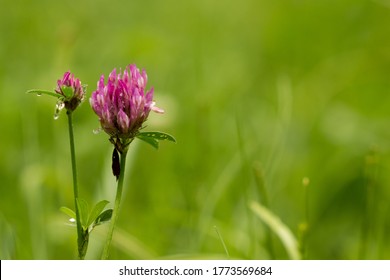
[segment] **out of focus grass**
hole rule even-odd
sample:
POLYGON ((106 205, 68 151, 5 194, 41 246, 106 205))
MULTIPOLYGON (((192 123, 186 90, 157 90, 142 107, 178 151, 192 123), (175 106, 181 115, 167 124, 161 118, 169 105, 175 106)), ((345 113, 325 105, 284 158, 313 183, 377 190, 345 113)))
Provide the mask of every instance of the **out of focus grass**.
MULTIPOLYGON (((65 114, 55 121, 53 117, 55 99, 24 94, 30 88, 52 89, 65 71, 70 70, 88 86, 88 97, 95 88, 100 75, 133 62, 146 69, 158 105, 166 110, 165 115, 150 115, 147 129, 165 131, 174 135, 178 144, 162 143, 158 152, 143 143, 134 142, 130 151, 125 190, 111 257, 115 259, 176 258, 227 258, 223 240, 231 258, 256 259, 285 259, 290 257, 278 236, 249 206, 253 202, 263 204, 300 241, 302 224, 306 224, 303 257, 310 259, 390 259, 390 158, 389 150, 390 128, 389 120, 390 96, 390 0, 368 1, 311 1, 295 0, 273 1, 244 0, 240 1, 62 1, 40 1, 2 0, 0 16, 0 144, 0 258, 5 259, 71 259, 76 257, 76 230, 67 224, 67 218, 58 210, 62 206, 73 207, 68 136, 65 114), (309 187, 302 184, 303 177, 310 180, 309 187)), ((106 135, 91 133, 99 124, 87 101, 74 114, 80 195, 92 204, 104 198, 114 202, 115 180, 110 171, 111 146, 106 135)), ((88 258, 99 258, 107 226, 92 233, 88 258)))

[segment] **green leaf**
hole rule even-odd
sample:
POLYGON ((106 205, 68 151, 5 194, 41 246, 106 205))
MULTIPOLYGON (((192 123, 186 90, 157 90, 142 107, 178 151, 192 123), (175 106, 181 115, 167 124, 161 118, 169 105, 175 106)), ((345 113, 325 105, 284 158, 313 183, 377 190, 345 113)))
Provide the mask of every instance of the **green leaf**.
POLYGON ((147 137, 143 136, 138 136, 137 134, 137 138, 149 144, 155 148, 157 149, 159 148, 159 144, 158 140, 157 140, 154 138, 147 137))
POLYGON ((176 143, 176 139, 172 136, 169 134, 161 132, 141 132, 137 134, 137 137, 144 137, 153 138, 157 140, 167 140, 176 143))
POLYGON ((65 214, 69 216, 71 218, 75 220, 76 220, 76 215, 74 211, 67 207, 64 207, 64 206, 60 208, 60 212, 61 211, 65 214))
POLYGON ((105 200, 101 200, 103 201, 98 202, 94 207, 89 215, 87 226, 90 227, 88 226, 92 225, 102 212, 105 207, 109 202, 110 201, 105 200))
POLYGON ((113 210, 114 209, 108 209, 104 211, 95 219, 94 224, 96 226, 106 222, 110 221, 112 216, 113 210))
POLYGON ((55 92, 45 90, 33 89, 31 90, 29 90, 25 93, 30 93, 37 94, 39 96, 44 95, 42 94, 51 96, 55 97, 60 98, 64 97, 62 95, 55 92))
POLYGON ((80 222, 84 230, 85 230, 88 228, 87 221, 88 223, 89 210, 88 203, 84 200, 80 198, 78 198, 77 201, 78 208, 79 210, 80 218, 80 222))
POLYGON ((277 216, 265 207, 254 201, 252 201, 249 206, 256 216, 260 219, 279 237, 285 248, 290 258, 294 260, 298 260, 302 258, 301 257, 299 252, 298 243, 295 237, 289 228, 280 220, 278 216, 277 216))
POLYGON ((139 132, 136 137, 142 140, 151 145, 155 148, 158 149, 160 140, 167 140, 176 143, 176 139, 172 136, 166 133, 160 132, 139 132))

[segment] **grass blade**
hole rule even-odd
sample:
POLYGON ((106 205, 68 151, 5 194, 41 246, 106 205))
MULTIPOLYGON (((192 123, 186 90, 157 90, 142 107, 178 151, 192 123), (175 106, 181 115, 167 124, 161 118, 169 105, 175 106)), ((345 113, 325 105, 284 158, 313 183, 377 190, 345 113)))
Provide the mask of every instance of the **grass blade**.
POLYGON ((252 201, 249 206, 256 216, 261 220, 279 237, 287 252, 290 258, 294 260, 298 260, 301 259, 299 248, 297 240, 291 231, 278 217, 265 207, 254 201, 252 201))

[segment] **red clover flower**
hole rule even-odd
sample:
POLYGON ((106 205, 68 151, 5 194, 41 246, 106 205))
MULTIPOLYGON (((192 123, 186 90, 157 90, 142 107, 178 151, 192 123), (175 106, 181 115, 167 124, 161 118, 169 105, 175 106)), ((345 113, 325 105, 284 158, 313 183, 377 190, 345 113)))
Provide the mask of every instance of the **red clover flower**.
POLYGON ((85 96, 85 86, 82 85, 79 79, 75 78, 73 74, 69 72, 65 72, 62 79, 57 81, 57 86, 55 92, 61 96, 58 101, 56 107, 56 116, 58 116, 59 111, 65 107, 69 112, 73 112, 83 100, 85 96))
POLYGON ((148 117, 150 110, 159 113, 163 113, 163 110, 155 106, 153 99, 154 88, 146 92, 147 76, 145 70, 139 71, 135 64, 131 64, 124 69, 123 74, 117 74, 116 69, 111 72, 105 85, 104 76, 103 74, 97 84, 97 90, 93 92, 90 101, 91 107, 98 116, 103 130, 111 136, 110 141, 114 144, 116 149, 121 153, 137 135, 148 117))

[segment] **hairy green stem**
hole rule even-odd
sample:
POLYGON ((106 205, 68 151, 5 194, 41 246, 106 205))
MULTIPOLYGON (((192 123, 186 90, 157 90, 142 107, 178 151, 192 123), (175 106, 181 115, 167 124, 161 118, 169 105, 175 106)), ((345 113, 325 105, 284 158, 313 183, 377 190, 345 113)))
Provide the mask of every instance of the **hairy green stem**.
POLYGON ((79 209, 77 201, 79 196, 78 192, 77 177, 76 165, 75 150, 74 137, 73 132, 72 113, 71 111, 67 111, 70 146, 71 158, 72 170, 73 180, 73 184, 74 198, 76 218, 77 232, 78 255, 80 259, 84 259, 86 252, 86 246, 85 241, 83 235, 83 231, 81 225, 79 209))
POLYGON ((118 180, 117 192, 116 193, 115 203, 112 215, 108 233, 105 245, 103 251, 102 256, 102 260, 104 260, 108 259, 110 247, 113 235, 114 228, 118 217, 120 202, 122 194, 124 177, 125 169, 126 158, 127 152, 127 148, 125 148, 123 152, 120 155, 120 172, 118 180))

